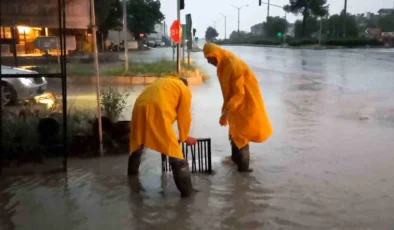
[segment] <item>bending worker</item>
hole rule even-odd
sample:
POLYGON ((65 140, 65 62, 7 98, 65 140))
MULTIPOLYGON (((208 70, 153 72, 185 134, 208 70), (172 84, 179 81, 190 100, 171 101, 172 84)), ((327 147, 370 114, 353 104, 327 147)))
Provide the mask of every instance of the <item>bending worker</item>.
POLYGON ((186 79, 180 78, 160 78, 150 85, 140 94, 135 103, 133 108, 132 115, 130 141, 130 153, 128 164, 128 175, 138 175, 141 158, 144 148, 148 148, 169 156, 169 161, 172 168, 175 183, 182 197, 188 197, 195 191, 192 186, 191 175, 188 163, 184 158, 179 142, 186 142, 190 145, 197 143, 196 139, 188 136, 191 124, 191 100, 192 96, 186 79), (179 141, 178 141, 175 130, 172 125, 177 120, 179 135, 179 141))
POLYGON ((222 48, 212 43, 206 43, 203 49, 204 55, 208 62, 217 67, 217 74, 221 87, 224 101, 222 108, 222 114, 219 121, 221 126, 225 126, 229 123, 229 129, 232 152, 231 158, 238 166, 238 172, 248 172, 252 171, 249 167, 250 156, 249 147, 249 142, 255 142, 259 143, 263 142, 270 137, 273 132, 271 124, 266 111, 256 76, 244 61, 229 51, 222 48))

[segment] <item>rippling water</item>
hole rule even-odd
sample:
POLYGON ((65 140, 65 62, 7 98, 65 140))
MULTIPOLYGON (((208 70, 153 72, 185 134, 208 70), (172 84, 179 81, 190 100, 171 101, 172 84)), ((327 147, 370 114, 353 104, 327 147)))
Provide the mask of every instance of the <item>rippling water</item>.
MULTIPOLYGON (((230 47, 249 63, 258 76, 275 133, 265 144, 251 144, 253 174, 239 174, 234 166, 222 163, 230 151, 226 128, 219 127, 218 122, 222 100, 219 86, 215 78, 206 85, 193 87, 193 118, 192 135, 199 137, 211 137, 213 141, 214 167, 215 173, 211 175, 193 175, 193 183, 201 191, 189 199, 180 199, 171 175, 161 175, 159 154, 147 150, 141 167, 139 179, 127 178, 126 173, 127 156, 110 156, 97 159, 70 159, 68 173, 60 174, 2 177, 0 184, 0 229, 209 229, 392 229, 394 225, 394 137, 394 107, 392 101, 394 89, 394 80, 390 77, 394 71, 391 54, 375 51, 369 57, 362 51, 329 51, 323 54, 316 51, 308 51, 242 47, 230 47)), ((129 100, 130 106, 142 87, 133 87, 134 92, 129 100)), ((91 99, 80 98, 80 105, 89 104, 91 99)), ((214 76, 215 69, 205 65, 207 71, 214 76)), ((131 107, 125 113, 125 119, 129 117, 131 107)), ((75 95, 88 89, 74 90, 75 95)), ((201 58, 195 57, 202 64, 201 58)))

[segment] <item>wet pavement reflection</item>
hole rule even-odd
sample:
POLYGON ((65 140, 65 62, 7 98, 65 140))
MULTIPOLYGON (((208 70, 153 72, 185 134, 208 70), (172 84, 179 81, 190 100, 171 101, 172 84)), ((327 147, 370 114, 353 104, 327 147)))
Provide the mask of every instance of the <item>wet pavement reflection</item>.
MULTIPOLYGON (((221 163, 231 150, 226 136, 229 131, 218 124, 222 99, 214 68, 205 63, 202 53, 192 53, 193 59, 213 77, 205 85, 191 86, 193 93, 193 115, 192 136, 212 138, 214 175, 193 175, 193 182, 200 192, 190 199, 181 199, 170 175, 161 175, 159 154, 148 150, 143 156, 139 179, 127 178, 126 173, 127 156, 110 156, 94 159, 70 159, 68 174, 36 175, 1 178, 0 187, 0 229, 216 229, 391 229, 394 225, 394 137, 394 78, 394 50, 304 50, 250 47, 228 47, 245 60, 256 73, 274 129, 274 134, 265 144, 251 144, 252 166, 255 171, 250 174, 238 174, 235 167, 221 163)), ((70 100, 78 107, 85 108, 95 105, 94 85, 87 87, 69 86, 70 100)), ((148 52, 134 53, 129 57, 140 60, 150 60, 173 57, 170 49, 156 49, 148 52)), ((133 103, 143 86, 120 86, 132 91, 123 119, 129 119, 133 103)))

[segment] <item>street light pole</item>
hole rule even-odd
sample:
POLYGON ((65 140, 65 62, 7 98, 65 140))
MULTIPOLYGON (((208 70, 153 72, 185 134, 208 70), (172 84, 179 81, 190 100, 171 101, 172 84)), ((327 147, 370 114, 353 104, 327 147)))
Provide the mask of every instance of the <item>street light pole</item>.
POLYGON ((101 105, 100 84, 99 67, 98 60, 97 39, 96 35, 97 31, 95 16, 95 9, 94 0, 90 0, 91 20, 92 26, 91 24, 92 33, 94 61, 95 65, 96 81, 96 99, 97 105, 98 127, 98 134, 100 151, 100 155, 103 156, 104 153, 103 148, 103 139, 102 130, 101 105))
POLYGON ((123 0, 123 30, 124 42, 124 46, 125 66, 125 73, 129 72, 128 71, 129 66, 128 53, 128 46, 127 29, 127 13, 126 0, 123 0))
POLYGON ((321 46, 321 42, 322 30, 322 16, 320 19, 320 23, 319 38, 319 46, 321 46))
POLYGON ((270 0, 268 0, 267 9, 267 23, 268 21, 268 20, 270 12, 270 0))
POLYGON ((226 38, 227 33, 226 30, 227 26, 226 23, 226 19, 228 15, 221 14, 222 17, 223 15, 224 19, 224 38, 226 41, 227 36, 226 38))
POLYGON ((239 7, 232 5, 230 5, 238 10, 238 35, 240 31, 240 10, 245 7, 247 7, 250 5, 246 5, 239 7))

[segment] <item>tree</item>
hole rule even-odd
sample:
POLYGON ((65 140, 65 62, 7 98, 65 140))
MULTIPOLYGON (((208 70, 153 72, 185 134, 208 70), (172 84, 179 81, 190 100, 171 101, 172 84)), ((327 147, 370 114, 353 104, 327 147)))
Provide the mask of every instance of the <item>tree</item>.
POLYGON ((94 0, 95 8, 95 15, 96 25, 100 26, 102 24, 106 21, 112 8, 114 3, 119 0, 94 0))
POLYGON ((236 40, 245 39, 249 36, 247 32, 243 31, 233 31, 230 35, 229 39, 232 40, 236 40))
POLYGON ((205 36, 206 41, 210 41, 211 42, 215 40, 217 39, 215 38, 219 36, 219 35, 217 31, 212 27, 208 27, 206 31, 205 36))
POLYGON ((283 35, 284 34, 287 26, 287 21, 284 19, 280 17, 269 17, 267 22, 264 22, 263 25, 263 32, 264 36, 272 38, 275 37, 277 37, 277 35, 280 31, 283 35))
MULTIPOLYGON (((340 37, 344 34, 343 28, 344 16, 344 12, 343 10, 339 16, 338 14, 330 16, 327 23, 328 34, 330 38, 338 39, 340 37)), ((357 23, 356 17, 353 15, 347 13, 346 20, 346 33, 347 37, 358 37, 359 33, 359 29, 357 23)))
POLYGON ((163 14, 160 9, 161 8, 161 4, 159 0, 132 0, 127 2, 127 22, 128 28, 133 34, 136 40, 140 41, 140 33, 145 35, 154 32, 154 28, 155 24, 160 22, 165 19, 163 14))
POLYGON ((299 20, 298 19, 295 23, 294 30, 295 37, 301 39, 310 38, 317 34, 319 32, 320 26, 320 25, 316 17, 308 17, 305 21, 303 26, 303 21, 299 20))
POLYGON ((377 24, 378 24, 378 27, 382 29, 382 32, 393 32, 394 30, 394 13, 393 13, 380 17, 377 24))
MULTIPOLYGON (((118 0, 110 0, 106 2, 103 2, 103 0, 94 0, 98 2, 99 3, 97 4, 99 5, 95 4, 95 8, 99 8, 97 14, 96 12, 96 17, 98 28, 97 36, 98 44, 102 45, 102 39, 106 40, 108 36, 108 32, 110 29, 121 28, 122 24, 122 12, 123 14, 122 6, 121 2, 118 0), (108 2, 112 2, 111 3, 106 9, 101 9, 106 6, 107 6, 108 2)), ((100 48, 103 49, 103 47, 100 48)))
POLYGON ((322 17, 328 14, 328 9, 327 0, 289 0, 289 5, 287 5, 283 8, 288 12, 290 12, 296 14, 300 13, 303 15, 302 26, 301 36, 303 39, 305 34, 304 34, 306 27, 307 19, 312 16, 318 16, 322 17))

